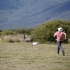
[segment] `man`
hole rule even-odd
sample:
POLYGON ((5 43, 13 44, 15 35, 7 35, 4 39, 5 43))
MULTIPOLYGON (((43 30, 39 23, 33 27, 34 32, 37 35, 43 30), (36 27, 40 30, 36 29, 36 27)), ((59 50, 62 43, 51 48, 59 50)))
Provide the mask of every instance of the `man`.
POLYGON ((61 50, 63 54, 64 57, 65 55, 65 53, 61 45, 63 40, 63 36, 64 37, 66 41, 66 33, 61 31, 64 30, 60 27, 59 27, 57 32, 54 33, 54 38, 55 36, 58 44, 57 53, 59 54, 60 49, 61 50))

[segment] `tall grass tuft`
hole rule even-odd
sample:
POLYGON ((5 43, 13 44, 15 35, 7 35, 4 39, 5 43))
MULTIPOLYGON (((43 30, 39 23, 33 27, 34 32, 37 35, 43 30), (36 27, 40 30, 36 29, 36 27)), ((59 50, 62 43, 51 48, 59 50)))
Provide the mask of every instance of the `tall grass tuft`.
POLYGON ((5 35, 0 37, 0 41, 9 42, 23 42, 24 40, 23 35, 22 34, 18 34, 16 35, 5 35))

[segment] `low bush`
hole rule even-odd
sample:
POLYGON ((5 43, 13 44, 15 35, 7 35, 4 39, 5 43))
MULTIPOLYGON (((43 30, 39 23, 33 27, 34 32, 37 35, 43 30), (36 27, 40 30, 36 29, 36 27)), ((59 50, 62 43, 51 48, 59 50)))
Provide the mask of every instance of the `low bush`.
MULTIPOLYGON (((39 26, 35 27, 35 29, 33 30, 31 34, 32 34, 32 38, 33 37, 35 41, 39 41, 41 43, 51 42, 55 42, 55 38, 53 36, 55 32, 56 32, 58 27, 62 27, 64 32, 68 33, 67 34, 67 38, 70 38, 70 22, 65 20, 52 20, 54 21, 50 21, 46 22, 43 24, 39 26)), ((64 41, 64 42, 68 42, 66 41, 68 40, 64 41)))

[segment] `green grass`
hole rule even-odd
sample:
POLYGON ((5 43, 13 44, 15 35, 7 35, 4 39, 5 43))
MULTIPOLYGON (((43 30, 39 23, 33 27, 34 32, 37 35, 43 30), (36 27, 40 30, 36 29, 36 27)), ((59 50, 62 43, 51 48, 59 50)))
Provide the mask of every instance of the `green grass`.
POLYGON ((31 43, 28 43, 28 44, 24 42, 14 43, 10 43, 0 42, 0 70, 70 70, 70 44, 62 44, 63 47, 65 51, 65 54, 67 55, 63 56, 61 51, 59 55, 56 53, 57 48, 57 44, 39 44, 32 47, 31 43))

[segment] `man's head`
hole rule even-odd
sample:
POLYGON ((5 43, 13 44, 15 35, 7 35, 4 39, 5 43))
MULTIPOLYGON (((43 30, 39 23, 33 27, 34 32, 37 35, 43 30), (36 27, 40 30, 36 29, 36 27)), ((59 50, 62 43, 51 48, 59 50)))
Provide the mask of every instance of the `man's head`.
POLYGON ((63 30, 60 26, 58 29, 58 31, 62 31, 63 30))

